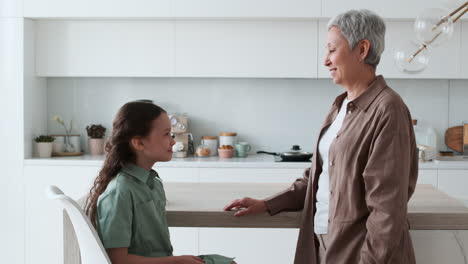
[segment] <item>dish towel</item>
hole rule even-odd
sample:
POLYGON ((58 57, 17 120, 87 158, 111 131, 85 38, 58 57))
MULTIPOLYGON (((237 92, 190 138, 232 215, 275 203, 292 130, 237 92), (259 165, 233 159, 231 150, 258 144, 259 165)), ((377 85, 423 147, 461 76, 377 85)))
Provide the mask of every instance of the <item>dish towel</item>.
POLYGON ((203 255, 197 256, 200 258, 204 260, 205 262, 205 264, 231 264, 234 259, 235 258, 231 258, 215 254, 211 254, 207 255, 203 255))

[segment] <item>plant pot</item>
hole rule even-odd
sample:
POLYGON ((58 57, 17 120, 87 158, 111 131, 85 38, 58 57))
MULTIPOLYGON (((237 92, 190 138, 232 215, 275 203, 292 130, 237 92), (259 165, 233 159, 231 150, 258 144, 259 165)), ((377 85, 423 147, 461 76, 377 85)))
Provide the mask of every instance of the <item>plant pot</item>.
POLYGON ((52 152, 53 144, 52 142, 38 142, 37 141, 36 146, 38 157, 43 158, 47 158, 51 157, 52 152))
POLYGON ((104 146, 105 140, 102 138, 88 138, 88 149, 91 155, 103 155, 104 153, 104 146))

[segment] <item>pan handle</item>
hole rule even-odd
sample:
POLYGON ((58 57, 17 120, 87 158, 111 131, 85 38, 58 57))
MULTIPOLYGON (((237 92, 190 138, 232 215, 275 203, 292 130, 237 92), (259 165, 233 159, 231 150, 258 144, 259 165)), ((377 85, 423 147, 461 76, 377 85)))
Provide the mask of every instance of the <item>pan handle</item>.
POLYGON ((279 156, 279 154, 275 152, 271 152, 261 151, 257 151, 257 154, 263 154, 261 153, 266 154, 277 156, 279 156))

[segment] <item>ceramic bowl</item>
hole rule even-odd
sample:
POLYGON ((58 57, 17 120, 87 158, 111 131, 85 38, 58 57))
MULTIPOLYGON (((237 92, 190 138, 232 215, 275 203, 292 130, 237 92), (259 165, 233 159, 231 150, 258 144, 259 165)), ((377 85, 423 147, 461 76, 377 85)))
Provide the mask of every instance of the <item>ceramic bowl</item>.
POLYGON ((220 158, 232 158, 234 153, 234 150, 232 149, 218 149, 218 154, 220 158))

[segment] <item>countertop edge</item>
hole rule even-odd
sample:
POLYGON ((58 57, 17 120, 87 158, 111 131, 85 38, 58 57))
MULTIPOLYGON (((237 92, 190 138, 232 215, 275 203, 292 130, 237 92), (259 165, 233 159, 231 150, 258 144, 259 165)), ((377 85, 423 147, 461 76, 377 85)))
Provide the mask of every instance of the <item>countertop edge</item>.
MULTIPOLYGON (((283 212, 273 216, 265 214, 254 216, 234 217, 232 212, 212 211, 202 211, 198 212, 188 211, 167 211, 167 219, 169 227, 198 227, 221 228, 299 228, 301 216, 302 212, 283 212)), ((413 213, 409 212, 408 217, 410 226, 410 230, 468 230, 468 213, 413 213)))
MULTIPOLYGON (((177 158, 169 162, 164 162, 156 164, 155 168, 240 168, 267 168, 290 169, 304 169, 310 167, 311 162, 275 162, 272 156, 266 155, 251 155, 246 158, 237 158, 226 160, 221 159, 217 157, 200 158, 193 157, 186 159, 177 158)), ((32 158, 24 159, 23 162, 24 166, 79 166, 100 167, 103 163, 103 156, 99 156, 83 155, 84 156, 70 157, 57 157, 41 159, 39 158, 32 158)), ((465 164, 458 163, 450 164, 446 162, 438 163, 431 161, 419 162, 419 169, 424 170, 438 170, 442 169, 449 170, 468 170, 468 162, 465 164)))

